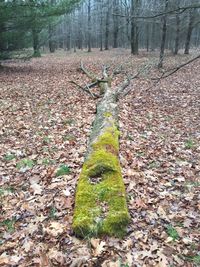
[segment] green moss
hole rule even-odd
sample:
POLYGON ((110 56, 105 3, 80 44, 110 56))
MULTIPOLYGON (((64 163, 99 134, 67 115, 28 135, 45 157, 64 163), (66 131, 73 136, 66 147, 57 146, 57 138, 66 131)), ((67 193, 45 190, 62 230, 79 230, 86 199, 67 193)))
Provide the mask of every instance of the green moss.
POLYGON ((118 157, 119 145, 118 143, 119 133, 116 127, 112 127, 107 129, 103 135, 99 137, 96 143, 92 145, 93 151, 84 163, 77 187, 75 210, 73 221, 73 228, 75 233, 79 236, 86 237, 84 236, 105 235, 103 234, 121 237, 126 233, 126 227, 130 219, 127 207, 124 184, 122 178, 121 169, 118 157), (96 183, 94 182, 96 178, 96 183))
POLYGON ((113 114, 109 112, 105 112, 104 115, 105 118, 111 117, 112 115, 113 114))
POLYGON ((120 132, 119 134, 119 132, 115 126, 109 128, 108 127, 106 131, 103 135, 99 137, 98 141, 94 144, 93 143, 93 148, 94 150, 105 149, 109 150, 109 146, 110 147, 112 151, 112 147, 117 153, 119 150, 119 143, 118 141, 120 132))

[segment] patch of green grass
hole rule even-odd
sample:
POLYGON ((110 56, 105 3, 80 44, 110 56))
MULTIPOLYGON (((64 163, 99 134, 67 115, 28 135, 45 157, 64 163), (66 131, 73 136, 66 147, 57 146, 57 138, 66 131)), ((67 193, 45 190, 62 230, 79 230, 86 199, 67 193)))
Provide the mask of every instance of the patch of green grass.
POLYGON ((197 255, 193 256, 185 256, 185 258, 189 261, 195 263, 198 267, 200 264, 200 255, 197 255))
POLYGON ((56 173, 56 177, 66 175, 70 173, 70 168, 66 165, 61 165, 59 169, 58 169, 56 173))
POLYGON ((26 158, 28 159, 24 159, 17 163, 16 167, 17 169, 26 168, 31 168, 29 169, 33 168, 34 164, 35 166, 35 162, 33 160, 26 158))
POLYGON ((167 121, 171 121, 172 119, 172 117, 170 116, 165 116, 165 120, 167 121))
POLYGON ((66 125, 71 125, 75 123, 74 119, 70 119, 72 118, 64 120, 63 119, 63 124, 66 125))
POLYGON ((131 141, 134 141, 134 138, 129 134, 127 134, 127 139, 131 141))
POLYGON ((56 161, 48 158, 46 158, 42 160, 42 164, 45 165, 52 165, 56 163, 56 161))
POLYGON ((145 132, 140 135, 142 137, 140 138, 147 139, 148 138, 146 133, 145 132))
POLYGON ((12 187, 8 187, 6 188, 0 188, 0 196, 2 196, 8 193, 13 193, 14 192, 14 188, 12 187))
POLYGON ((190 139, 189 139, 185 142, 184 146, 185 144, 185 149, 192 149, 195 147, 195 143, 194 140, 190 139))
POLYGON ((72 141, 76 139, 74 135, 70 134, 66 134, 68 135, 63 136, 63 141, 72 141))
POLYGON ((49 148, 48 147, 44 147, 42 148, 43 152, 49 152, 49 148))
POLYGON ((44 138, 43 136, 43 142, 44 144, 48 144, 51 143, 51 138, 49 136, 45 136, 44 138))
POLYGON ((5 155, 4 158, 5 161, 10 161, 16 158, 17 157, 13 154, 9 154, 9 153, 5 155))
POLYGON ((145 156, 145 152, 139 151, 140 152, 136 152, 136 154, 138 157, 142 157, 145 156))
POLYGON ((155 161, 151 161, 148 165, 148 168, 153 169, 154 168, 158 168, 160 166, 159 162, 155 161))
POLYGON ((14 218, 10 219, 7 219, 1 222, 0 224, 1 226, 5 226, 7 231, 9 232, 13 232, 14 230, 14 226, 16 222, 16 219, 14 218))
POLYGON ((50 209, 49 214, 48 218, 49 217, 51 219, 55 219, 56 217, 57 209, 56 208, 52 206, 50 209))
POLYGON ((186 186, 191 187, 199 187, 200 186, 200 182, 196 181, 195 182, 191 181, 189 182, 188 183, 187 181, 186 186))
POLYGON ((120 263, 119 267, 129 267, 129 264, 127 263, 123 263, 122 259, 121 258, 119 259, 120 263))
POLYGON ((176 229, 171 225, 169 225, 168 227, 167 225, 167 230, 166 231, 169 237, 171 237, 173 240, 174 241, 178 239, 179 239, 179 235, 176 229))

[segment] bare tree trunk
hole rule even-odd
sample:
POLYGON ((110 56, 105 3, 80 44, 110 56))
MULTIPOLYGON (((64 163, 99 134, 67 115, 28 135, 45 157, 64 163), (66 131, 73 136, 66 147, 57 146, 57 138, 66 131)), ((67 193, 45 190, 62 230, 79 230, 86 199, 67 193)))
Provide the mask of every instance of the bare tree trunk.
MULTIPOLYGON (((161 42, 160 52, 160 56, 158 66, 158 68, 162 68, 163 66, 164 55, 165 45, 166 40, 167 26, 167 17, 165 14, 163 17, 162 37, 161 42)), ((167 12, 168 6, 168 0, 165 0, 165 12, 167 12)))
POLYGON ((149 51, 149 25, 147 22, 146 29, 146 49, 148 53, 149 51))
POLYGON ((67 51, 70 51, 71 47, 71 30, 72 26, 71 17, 70 15, 68 18, 69 19, 68 24, 67 34, 67 38, 66 43, 67 51))
POLYGON ((33 46, 34 54, 33 52, 33 57, 40 57, 41 55, 39 49, 39 34, 37 30, 37 28, 36 30, 33 26, 32 31, 33 46))
POLYGON ((79 14, 78 23, 78 49, 81 49, 82 51, 83 47, 83 34, 82 30, 83 26, 82 23, 82 19, 84 15, 83 13, 83 9, 81 6, 81 17, 79 14))
POLYGON ((156 25, 153 21, 152 27, 151 38, 151 51, 155 51, 156 45, 155 46, 156 41, 155 43, 156 31, 156 25))
POLYGON ((52 24, 50 22, 48 30, 49 36, 49 49, 50 53, 54 53, 55 51, 55 42, 53 38, 53 33, 54 33, 52 24))
POLYGON ((91 0, 88 0, 88 52, 91 52, 91 0))
MULTIPOLYGON (((54 28, 51 22, 50 21, 48 26, 49 41, 49 49, 50 53, 54 53, 55 51, 56 45, 55 41, 53 37, 54 32, 54 28)), ((55 0, 50 0, 51 5, 53 6, 55 4, 55 0)))
MULTIPOLYGON (((107 234, 105 235, 123 236, 126 232, 126 227, 130 219, 127 207, 125 193, 125 188, 123 182, 118 154, 119 154, 119 135, 117 109, 117 101, 118 91, 111 87, 111 79, 107 75, 106 70, 103 71, 104 82, 100 83, 99 84, 105 92, 103 98, 97 107, 97 114, 92 129, 87 153, 83 167, 80 175, 76 192, 75 207, 73 222, 73 229, 77 236, 94 236, 107 234)), ((94 79, 94 75, 85 71, 91 79, 94 79)))
POLYGON ((178 53, 179 47, 180 33, 180 15, 178 14, 176 14, 176 34, 175 43, 175 47, 174 54, 177 55, 178 53))
POLYGON ((103 4, 102 0, 100 2, 100 51, 103 51, 103 4))
MULTIPOLYGON (((119 23, 118 18, 120 18, 114 15, 113 18, 113 25, 114 23, 113 28, 113 48, 117 48, 118 46, 118 39, 119 27, 119 23)), ((118 7, 119 3, 118 0, 114 0, 113 3, 113 11, 116 15, 118 12, 118 7)))
POLYGON ((107 3, 106 19, 106 23, 105 27, 106 25, 105 34, 105 50, 109 50, 109 20, 110 16, 109 9, 109 0, 107 3))
POLYGON ((131 17, 132 15, 131 22, 131 52, 133 55, 137 55, 138 53, 138 43, 139 31, 136 19, 133 17, 138 15, 138 8, 139 0, 131 0, 131 17))
POLYGON ((193 29, 194 18, 195 18, 194 14, 194 10, 190 10, 189 17, 189 23, 188 27, 186 40, 185 45, 185 49, 184 54, 189 54, 190 45, 191 37, 193 29))

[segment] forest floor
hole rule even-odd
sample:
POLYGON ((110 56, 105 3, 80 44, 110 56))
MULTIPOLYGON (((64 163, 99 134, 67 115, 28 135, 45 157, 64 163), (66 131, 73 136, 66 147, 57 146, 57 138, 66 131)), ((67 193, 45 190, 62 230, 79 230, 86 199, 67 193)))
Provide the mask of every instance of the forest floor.
MULTIPOLYGON (((148 54, 144 52, 136 57, 130 55, 129 51, 116 49, 108 52, 93 52, 89 54, 85 52, 67 53, 61 52, 25 62, 6 62, 0 72, 0 220, 0 266, 77 266, 127 267, 135 266, 147 267, 200 266, 200 133, 200 60, 196 61, 180 70, 168 78, 162 80, 154 86, 150 78, 158 75, 155 65, 157 61, 157 55, 153 53, 148 54), (77 239, 71 229, 74 204, 74 197, 77 181, 82 165, 92 122, 95 116, 97 101, 68 81, 73 80, 83 85, 88 82, 87 77, 78 70, 80 59, 95 72, 100 73, 102 64, 109 64, 111 69, 123 63, 123 67, 128 73, 135 74, 139 68, 144 70, 139 78, 132 80, 130 93, 119 101, 119 113, 121 134, 120 143, 120 157, 127 194, 127 198, 131 219, 127 236, 122 240, 110 237, 77 239)), ((182 55, 174 57, 168 54, 165 63, 166 68, 176 66, 192 57, 182 55)), ((123 74, 115 77, 113 86, 123 80, 123 74)))

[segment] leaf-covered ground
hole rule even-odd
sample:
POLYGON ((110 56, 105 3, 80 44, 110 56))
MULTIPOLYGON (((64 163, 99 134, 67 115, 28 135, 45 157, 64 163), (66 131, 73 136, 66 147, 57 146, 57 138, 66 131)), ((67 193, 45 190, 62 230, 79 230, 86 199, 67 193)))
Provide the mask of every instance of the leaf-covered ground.
MULTIPOLYGON (((155 55, 143 53, 137 57, 130 56, 129 51, 115 50, 117 51, 69 54, 62 52, 55 55, 47 55, 29 62, 10 62, 4 64, 4 68, 0 70, 0 244, 0 266, 71 266, 136 267, 200 266, 200 193, 200 62, 196 61, 152 87, 153 83, 148 77, 159 75, 154 67, 156 60, 155 55), (119 113, 121 133, 120 146, 120 158, 127 191, 127 198, 131 219, 127 236, 122 240, 111 238, 87 238, 80 240, 74 236, 71 227, 73 212, 75 188, 84 158, 91 125, 95 115, 96 101, 68 81, 73 80, 82 85, 89 81, 78 69, 80 59, 91 69, 100 73, 102 64, 109 64, 112 68, 123 63, 123 68, 130 74, 135 74, 138 68, 143 69, 140 78, 132 81, 130 94, 119 101, 119 113)), ((185 56, 172 57, 168 55, 165 66, 171 67, 189 58, 185 56)), ((118 84, 123 78, 122 74, 115 78, 114 84, 118 84)))

